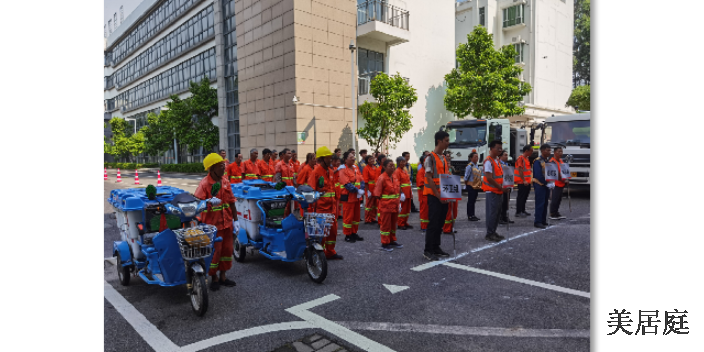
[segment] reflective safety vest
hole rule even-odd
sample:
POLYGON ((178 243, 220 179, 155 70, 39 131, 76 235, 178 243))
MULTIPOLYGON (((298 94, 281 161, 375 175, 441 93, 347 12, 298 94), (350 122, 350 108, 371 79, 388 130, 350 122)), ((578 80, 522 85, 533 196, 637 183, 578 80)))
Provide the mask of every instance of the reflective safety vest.
MULTIPOLYGON (((549 162, 554 163, 556 163, 558 167, 558 177, 561 177, 561 165, 564 165, 564 163, 560 158, 559 163, 554 157, 552 158, 551 158, 549 162)), ((560 187, 565 187, 566 185, 567 184, 563 181, 565 180, 559 180, 559 179, 555 181, 555 186, 560 187)))
POLYGON ((520 155, 515 165, 514 172, 514 184, 521 184, 525 182, 531 182, 532 176, 532 171, 530 165, 529 159, 523 155, 520 155), (523 167, 523 175, 519 175, 519 167, 523 167))
MULTIPOLYGON (((432 151, 431 155, 434 159, 434 167, 432 171, 433 180, 438 190, 440 186, 440 174, 449 174, 449 169, 444 157, 440 157, 432 151)), ((425 195, 434 195, 432 189, 426 185, 424 188, 423 193, 425 195)), ((429 171, 425 170, 427 172, 429 171)))
POLYGON ((496 194, 503 194, 503 190, 501 187, 503 183, 503 169, 493 158, 489 156, 484 162, 486 163, 487 161, 491 162, 493 171, 494 179, 498 184, 500 188, 496 188, 489 184, 486 178, 486 172, 483 177, 483 181, 482 188, 483 191, 490 191, 496 194))

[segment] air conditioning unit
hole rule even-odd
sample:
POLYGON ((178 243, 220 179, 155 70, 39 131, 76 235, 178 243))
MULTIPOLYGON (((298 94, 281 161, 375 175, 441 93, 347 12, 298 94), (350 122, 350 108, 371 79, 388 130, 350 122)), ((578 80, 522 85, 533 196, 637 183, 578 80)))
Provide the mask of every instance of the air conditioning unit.
POLYGON ((525 41, 522 41, 520 34, 519 36, 512 37, 512 43, 525 43, 525 41))

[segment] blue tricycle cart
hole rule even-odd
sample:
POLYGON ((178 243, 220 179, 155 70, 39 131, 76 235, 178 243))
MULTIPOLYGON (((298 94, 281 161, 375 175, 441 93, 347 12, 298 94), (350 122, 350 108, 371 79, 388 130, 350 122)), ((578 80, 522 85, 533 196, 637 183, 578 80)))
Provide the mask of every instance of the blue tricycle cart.
POLYGON ((223 240, 216 236, 217 231, 214 226, 200 223, 194 220, 199 213, 206 209, 208 201, 200 201, 187 192, 177 188, 165 186, 159 188, 155 196, 148 197, 144 188, 122 189, 112 190, 108 200, 114 207, 121 239, 113 243, 113 252, 116 258, 117 273, 121 284, 125 286, 129 285, 131 272, 149 284, 156 284, 162 286, 174 286, 186 284, 193 309, 198 316, 204 315, 208 308, 208 294, 206 276, 212 257, 213 243, 223 240))
POLYGON ((308 275, 315 283, 322 283, 327 275, 327 264, 321 243, 329 234, 332 222, 336 220, 332 214, 322 214, 307 212, 302 216, 299 208, 306 209, 318 199, 318 193, 308 186, 302 184, 297 190, 289 185, 278 191, 272 183, 259 180, 253 180, 231 185, 235 197, 240 229, 234 241, 234 255, 237 262, 244 262, 248 246, 269 259, 291 262, 305 259, 308 275))

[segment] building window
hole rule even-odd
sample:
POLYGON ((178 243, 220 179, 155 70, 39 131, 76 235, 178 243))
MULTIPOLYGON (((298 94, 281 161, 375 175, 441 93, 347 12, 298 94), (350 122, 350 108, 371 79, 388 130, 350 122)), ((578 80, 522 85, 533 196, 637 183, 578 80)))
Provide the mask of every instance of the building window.
POLYGON ((505 28, 516 25, 524 23, 524 4, 514 6, 503 9, 503 28, 505 28))
POLYGON ((120 6, 120 23, 123 23, 124 21, 124 17, 123 6, 120 6))
POLYGON ((114 18, 115 28, 117 28, 118 24, 117 17, 117 13, 118 12, 114 13, 114 18))
POLYGON ((112 33, 113 32, 112 25, 112 20, 110 20, 109 19, 108 24, 109 33, 112 33))
POLYGON ((122 93, 116 97, 116 107, 125 111, 129 111, 152 103, 156 101, 167 99, 170 95, 183 93, 188 91, 191 81, 199 82, 205 77, 211 81, 216 80, 215 47, 196 55, 160 74, 122 93))
POLYGON ((479 10, 479 24, 483 26, 486 26, 485 19, 485 7, 480 7, 479 10))
POLYGON ((519 44, 515 44, 513 45, 515 50, 516 50, 517 54, 515 57, 515 63, 523 63, 524 61, 524 48, 525 44, 523 43, 519 44))
POLYGON ((237 49, 235 13, 235 0, 222 0, 223 25, 224 45, 224 66, 225 70, 224 75, 225 80, 226 102, 225 102, 227 122, 227 142, 229 157, 234 160, 236 155, 241 152, 240 137, 240 124, 238 89, 238 76, 237 49))
POLYGON ((125 87, 134 81, 157 69, 168 61, 180 55, 214 35, 214 9, 212 4, 191 18, 186 22, 168 34, 156 43, 148 48, 114 72, 114 82, 120 88, 125 87))
POLYGON ((370 82, 378 73, 385 72, 384 67, 384 54, 364 49, 358 49, 358 62, 359 76, 358 80, 359 91, 359 95, 363 95, 370 94, 370 82))

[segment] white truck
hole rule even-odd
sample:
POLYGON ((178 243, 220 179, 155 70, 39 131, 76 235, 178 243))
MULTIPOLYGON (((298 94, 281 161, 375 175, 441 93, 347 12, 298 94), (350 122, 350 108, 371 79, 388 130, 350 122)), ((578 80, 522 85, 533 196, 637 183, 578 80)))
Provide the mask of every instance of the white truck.
POLYGON ((452 165, 455 169, 455 174, 460 175, 464 175, 465 169, 469 162, 468 157, 472 151, 479 153, 479 164, 482 164, 484 160, 488 155, 488 143, 494 140, 498 140, 502 141, 503 149, 509 151, 509 162, 512 164, 521 153, 522 148, 527 144, 527 133, 525 129, 510 128, 510 123, 508 119, 464 119, 451 121, 439 129, 448 132, 450 141, 449 149, 452 153, 452 165))
POLYGON ((576 114, 568 115, 554 116, 547 118, 543 124, 537 127, 542 130, 541 138, 541 144, 547 143, 553 148, 558 145, 563 147, 563 161, 571 154, 572 160, 569 164, 572 178, 569 183, 573 186, 580 185, 590 185, 590 112, 576 114))

